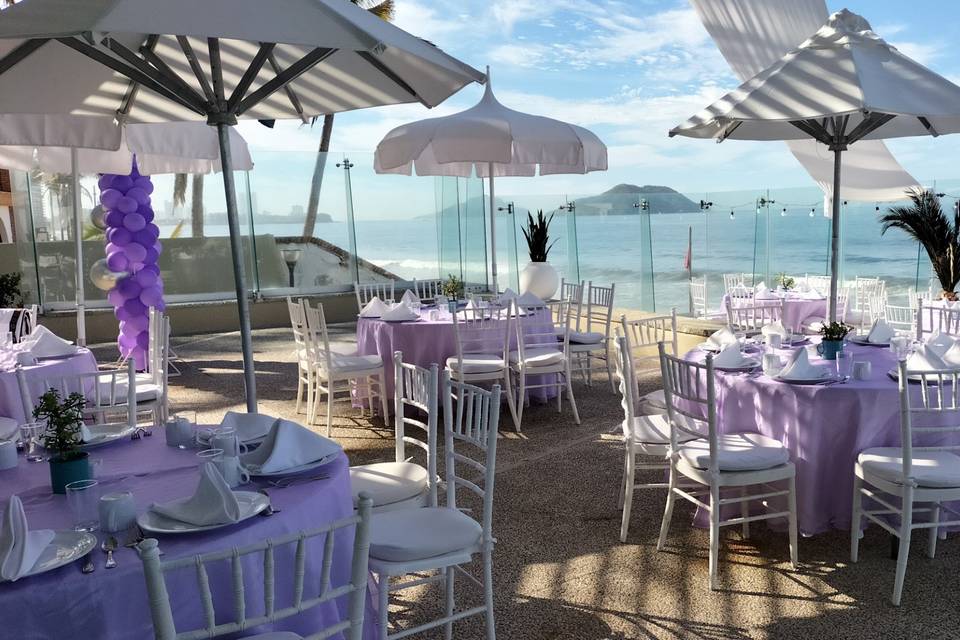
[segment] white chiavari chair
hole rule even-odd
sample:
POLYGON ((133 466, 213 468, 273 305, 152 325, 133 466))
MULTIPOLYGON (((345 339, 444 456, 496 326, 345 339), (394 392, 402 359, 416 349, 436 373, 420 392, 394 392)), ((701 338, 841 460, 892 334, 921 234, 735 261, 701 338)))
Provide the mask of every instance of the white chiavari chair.
POLYGON ((495 640, 492 557, 495 542, 492 527, 497 436, 501 394, 499 385, 494 385, 490 391, 450 379, 448 370, 442 373, 441 390, 443 399, 446 506, 410 510, 401 510, 375 514, 371 520, 370 571, 376 576, 379 599, 379 636, 381 640, 417 635, 443 625, 445 639, 453 638, 453 623, 480 614, 485 615, 486 639, 495 640), (445 610, 441 618, 389 634, 389 593, 424 584, 439 583, 444 584, 445 610), (483 587, 484 604, 457 611, 455 599, 455 581, 458 574, 483 587), (458 490, 466 489, 482 501, 479 522, 460 509, 458 490), (479 553, 482 561, 482 576, 479 580, 464 568, 479 553), (429 576, 391 585, 390 578, 430 572, 429 576))
POLYGON ((429 302, 434 300, 437 296, 442 294, 443 281, 439 279, 416 280, 416 278, 413 282, 413 289, 416 295, 420 298, 421 302, 429 302))
POLYGON ((897 331, 907 331, 912 333, 916 327, 916 309, 909 306, 900 306, 887 304, 884 309, 883 313, 883 317, 888 324, 897 331))
POLYGON ((575 307, 575 323, 571 330, 579 331, 580 327, 583 301, 585 288, 585 281, 575 282, 568 282, 562 278, 558 294, 558 299, 552 300, 545 304, 551 311, 558 341, 562 340, 566 327, 566 318, 562 312, 567 301, 575 307))
POLYGON ((732 329, 749 333, 759 332, 765 325, 782 320, 783 310, 783 304, 781 300, 756 300, 749 304, 742 306, 735 306, 729 298, 727 304, 727 316, 728 324, 732 329))
POLYGON ((960 304, 950 307, 946 307, 943 302, 935 304, 929 304, 921 298, 916 314, 916 336, 918 340, 923 340, 928 336, 938 332, 950 335, 956 338, 960 338, 960 304))
POLYGON ((907 296, 908 302, 908 306, 915 311, 918 309, 920 300, 924 299, 931 300, 928 296, 927 292, 915 290, 913 287, 909 287, 907 296))
POLYGON ((505 310, 489 307, 465 309, 453 314, 453 324, 456 354, 446 360, 445 367, 453 380, 475 384, 483 382, 502 384, 516 433, 520 433, 520 418, 513 393, 508 356, 514 322, 520 322, 510 311, 511 307, 505 310))
POLYGON ((571 299, 575 300, 582 299, 585 282, 582 280, 578 282, 574 281, 569 283, 565 278, 562 277, 560 287, 557 293, 557 302, 561 302, 565 300, 571 299))
POLYGON ((384 363, 379 355, 346 355, 332 351, 322 304, 312 307, 305 300, 301 300, 308 330, 305 335, 308 359, 312 372, 312 384, 308 386, 307 417, 308 424, 313 424, 322 397, 326 396, 326 437, 330 436, 332 421, 332 405, 338 399, 350 401, 355 396, 362 405, 367 402, 372 415, 374 411, 374 398, 379 396, 382 415, 386 423, 388 416, 384 363), (346 397, 336 398, 337 394, 346 394, 346 397))
POLYGON ((733 287, 726 293, 726 301, 731 305, 735 307, 741 307, 753 304, 755 297, 755 289, 740 284, 733 287))
POLYGON ((517 422, 521 422, 524 408, 527 402, 527 391, 535 389, 555 389, 558 412, 562 412, 562 397, 565 390, 577 425, 581 423, 572 388, 571 371, 570 332, 575 321, 573 304, 568 300, 559 312, 566 318, 566 331, 559 341, 551 320, 551 311, 542 306, 521 307, 512 301, 511 306, 516 316, 516 350, 509 352, 510 373, 517 379, 517 422), (540 382, 528 383, 528 376, 541 376, 540 382))
POLYGON ((308 353, 306 334, 308 330, 304 308, 301 299, 294 303, 288 295, 286 299, 295 346, 295 352, 298 364, 298 382, 295 412, 302 413, 304 391, 309 389, 312 382, 312 374, 311 359, 308 353))
MULTIPOLYGON (((846 322, 848 311, 849 288, 842 286, 838 288, 837 299, 837 322, 846 322)), ((802 331, 807 334, 818 334, 821 328, 826 321, 826 317, 813 315, 806 318, 802 323, 802 331)), ((829 300, 826 303, 826 311, 829 307, 829 300)))
POLYGON ((402 361, 403 353, 397 350, 394 354, 395 461, 351 466, 349 471, 355 505, 363 492, 373 499, 374 512, 437 505, 437 472, 436 468, 438 399, 438 365, 434 363, 429 370, 402 361), (412 457, 408 456, 408 445, 415 454, 419 448, 424 454, 425 465, 411 462, 412 457))
POLYGON ((155 640, 188 640, 232 635, 262 625, 278 622, 327 603, 336 612, 338 599, 346 606, 347 618, 317 631, 305 639, 291 632, 272 632, 242 636, 248 640, 317 640, 333 637, 361 640, 366 600, 371 504, 370 497, 362 496, 356 514, 324 526, 271 538, 240 548, 236 547, 168 560, 161 559, 158 540, 149 538, 139 543, 138 550, 143 566, 155 640), (201 626, 179 631, 166 584, 165 574, 191 571, 196 577, 196 586, 205 613, 201 626), (350 579, 343 584, 335 584, 332 559, 337 550, 335 542, 352 539, 350 579), (229 563, 231 592, 215 597, 208 571, 218 571, 225 563, 229 563), (230 611, 216 610, 213 602, 231 598, 234 605, 230 611), (286 559, 298 569, 278 573, 274 567, 286 559), (258 590, 262 590, 262 607, 247 605, 258 590), (249 569, 257 557, 263 561, 258 571, 249 569), (289 581, 289 585, 277 585, 277 577, 289 581))
POLYGON ((708 316, 708 310, 706 284, 706 276, 693 278, 689 282, 689 291, 691 306, 691 311, 694 318, 702 318, 708 316))
MULTIPOLYGON (((633 379, 639 383, 640 378, 655 374, 659 376, 661 369, 659 357, 659 346, 662 342, 670 355, 677 355, 678 351, 677 310, 673 308, 670 314, 629 320, 623 314, 620 319, 622 334, 628 338, 633 366, 633 379)), ((663 388, 640 396, 634 410, 640 414, 662 414, 666 412, 666 403, 663 388)))
POLYGON ((734 289, 737 288, 745 287, 744 275, 740 273, 724 273, 723 276, 724 288, 724 292, 728 294, 734 289))
POLYGON ((898 366, 899 378, 901 447, 870 448, 860 453, 854 468, 854 485, 851 532, 851 562, 858 562, 861 517, 876 524, 900 540, 892 599, 894 605, 900 605, 913 529, 928 529, 927 556, 934 559, 939 528, 960 526, 960 513, 944 503, 960 500, 960 457, 955 453, 960 447, 960 371, 952 370, 916 372, 908 370, 906 361, 900 361, 898 366), (918 513, 930 513, 925 520, 915 521, 913 516, 918 513), (864 498, 876 504, 874 508, 864 509, 864 498), (952 520, 941 520, 941 511, 950 512, 952 520), (899 519, 899 526, 891 523, 890 515, 899 519), (918 508, 917 503, 928 505, 918 508))
POLYGON ((805 279, 807 286, 811 289, 823 295, 828 296, 830 288, 831 280, 830 276, 818 275, 814 275, 806 274, 805 279))
POLYGON ((354 290, 358 305, 358 309, 362 311, 363 307, 374 297, 379 297, 381 301, 388 302, 395 302, 395 282, 391 280, 386 282, 354 283, 354 290))
POLYGON ((753 431, 720 434, 716 411, 716 396, 712 354, 707 355, 705 363, 696 363, 669 355, 661 344, 660 355, 671 432, 669 489, 657 549, 662 550, 665 545, 676 498, 686 499, 708 512, 710 521, 709 584, 711 589, 718 588, 718 568, 720 527, 740 524, 743 537, 749 537, 749 522, 783 518, 788 520, 791 564, 797 565, 797 533, 795 469, 788 452, 780 442, 753 431), (681 476, 703 487, 710 497, 706 502, 698 497, 702 492, 693 492, 678 485, 681 476), (721 511, 725 505, 737 505, 741 506, 739 517, 723 519, 721 511), (788 500, 786 510, 774 511, 774 500, 784 497, 788 500), (769 511, 750 516, 750 502, 761 505, 769 511), (769 483, 787 482, 788 487, 784 490, 769 483), (753 494, 748 491, 757 486, 762 492, 753 494), (686 442, 681 441, 688 436, 695 438, 686 442))
POLYGON ((616 389, 613 377, 609 348, 611 324, 614 300, 615 283, 608 287, 596 285, 589 281, 577 319, 577 328, 571 327, 569 335, 569 353, 573 357, 575 366, 588 386, 592 386, 592 374, 596 371, 606 371, 609 382, 615 393, 616 389))

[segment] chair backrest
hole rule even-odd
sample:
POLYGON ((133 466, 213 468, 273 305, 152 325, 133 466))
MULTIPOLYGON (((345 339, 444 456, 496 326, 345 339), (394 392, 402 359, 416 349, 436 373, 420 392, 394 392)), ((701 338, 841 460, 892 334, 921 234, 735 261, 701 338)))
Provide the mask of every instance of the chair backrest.
POLYGON ((428 472, 429 506, 433 507, 437 506, 437 473, 436 468, 438 403, 438 386, 439 382, 438 365, 434 363, 427 369, 403 362, 403 353, 395 350, 394 355, 395 417, 395 434, 396 462, 403 462, 408 460, 406 444, 425 451, 427 464, 425 466, 428 472), (408 431, 408 427, 414 427, 421 432, 422 437, 418 438, 408 431), (408 415, 407 406, 417 412, 415 416, 408 415))
POLYGON ((169 560, 161 560, 157 539, 147 539, 140 543, 139 550, 143 566, 156 640, 189 640, 235 634, 256 626, 286 619, 323 604, 343 598, 347 601, 348 618, 315 633, 306 640, 335 636, 358 640, 363 636, 363 621, 368 577, 369 527, 372 499, 365 493, 361 493, 358 508, 355 514, 321 527, 264 540, 241 548, 233 548, 169 560), (166 585, 165 573, 194 571, 204 612, 203 627, 178 632, 166 585), (227 610, 216 611, 207 567, 226 563, 230 562, 232 619, 226 618, 227 610), (350 529, 354 530, 350 580, 342 585, 332 585, 332 570, 337 536, 342 542, 350 529), (263 588, 263 608, 255 607, 256 615, 248 615, 244 568, 256 555, 262 559, 262 571, 251 571, 251 580, 256 580, 263 588), (286 594, 288 589, 275 585, 277 576, 292 582, 291 603, 277 603, 277 593, 286 594), (293 568, 288 571, 277 572, 276 565, 288 559, 293 568), (322 538, 322 552, 318 547, 322 538), (318 584, 318 592, 312 586, 318 584))
POLYGON ((707 303, 706 280, 706 276, 693 278, 689 282, 690 302, 691 300, 692 310, 694 317, 703 317, 707 315, 707 303))
POLYGON ((719 472, 718 461, 718 437, 716 417, 716 396, 712 353, 707 355, 704 363, 696 363, 667 353, 664 343, 660 343, 659 348, 662 376, 668 417, 671 427, 671 451, 676 452, 681 436, 690 435, 695 437, 708 439, 710 456, 709 471, 715 474, 719 472))
POLYGON ((949 307, 938 305, 930 305, 921 299, 916 314, 916 338, 921 341, 926 335, 939 332, 960 338, 960 305, 953 307, 949 307))
POLYGON ((465 356, 473 354, 493 355, 507 359, 513 319, 509 313, 505 313, 493 307, 486 307, 473 310, 462 310, 453 314, 453 326, 459 371, 465 371, 463 361, 465 356))
POLYGON ((614 339, 616 357, 614 362, 621 395, 621 405, 624 411, 625 418, 623 429, 625 437, 630 438, 632 425, 636 414, 636 408, 639 403, 639 392, 634 372, 634 366, 630 341, 628 335, 619 335, 619 330, 617 335, 614 339))
POLYGON ((634 375, 660 370, 658 345, 662 342, 670 355, 677 355, 678 348, 677 315, 675 307, 669 315, 664 315, 628 320, 623 314, 620 319, 621 331, 627 339, 634 375))
POLYGON ((566 358, 569 354, 570 334, 578 320, 576 306, 572 300, 565 300, 558 303, 553 303, 550 308, 543 306, 521 306, 511 300, 509 316, 515 318, 516 342, 519 362, 526 362, 528 350, 546 348, 560 350, 566 358), (554 313, 559 318, 563 318, 563 324, 554 324, 554 313))
POLYGON ((307 330, 304 334, 305 344, 305 353, 309 363, 320 363, 322 359, 326 372, 333 372, 333 359, 323 305, 319 302, 314 308, 305 300, 301 300, 305 318, 307 330))
POLYGON ((854 305, 854 309, 861 312, 870 311, 871 300, 881 293, 884 287, 885 282, 875 277, 857 277, 854 284, 855 292, 854 305))
POLYGON ((749 331, 755 331, 770 323, 782 320, 782 313, 783 305, 781 300, 756 300, 749 304, 741 306, 735 306, 729 298, 727 304, 727 314, 728 324, 736 330, 749 331))
POLYGON ((37 401, 42 394, 51 389, 55 389, 62 399, 73 393, 80 393, 87 400, 83 412, 85 418, 91 418, 98 422, 102 421, 107 413, 117 413, 124 409, 126 414, 125 425, 136 429, 137 423, 136 373, 133 360, 128 358, 123 368, 114 370, 67 374, 42 378, 33 383, 27 380, 26 370, 18 368, 16 374, 25 416, 32 416, 37 401))
MULTIPOLYGON (((13 342, 17 343, 32 333, 33 329, 37 326, 38 305, 34 304, 16 310, 15 314, 16 318, 12 338, 13 342)), ((6 332, 6 327, 2 329, 6 332)))
POLYGON ((919 307, 919 300, 926 298, 929 299, 926 291, 918 291, 909 286, 907 295, 908 305, 914 311, 919 307))
POLYGON ((448 508, 457 509, 457 488, 464 488, 478 496, 483 502, 480 523, 482 527, 482 542, 486 545, 493 543, 492 524, 497 438, 500 412, 501 390, 498 384, 493 385, 490 391, 472 385, 451 380, 447 370, 442 375, 443 403, 444 408, 446 504, 448 508), (482 477, 482 488, 476 480, 477 475, 482 477), (472 478, 465 474, 464 470, 471 471, 472 478), (456 408, 452 405, 456 399, 456 408))
POLYGON ((610 287, 595 285, 590 281, 587 286, 584 297, 584 303, 581 307, 582 316, 585 322, 578 324, 584 331, 602 333, 607 340, 610 336, 610 331, 614 300, 615 284, 611 284, 610 287))
POLYGON ((724 292, 729 294, 731 290, 738 287, 742 287, 745 285, 743 275, 739 273, 724 273, 723 276, 724 288, 724 292))
POLYGON ((443 280, 438 279, 417 280, 416 278, 413 282, 413 287, 415 294, 419 297, 421 301, 429 301, 434 299, 442 293, 443 280))
POLYGON ((303 298, 299 299, 295 302, 288 296, 286 299, 290 321, 298 358, 299 362, 305 362, 307 353, 307 335, 308 329, 305 311, 305 307, 309 307, 308 302, 305 306, 303 298))
POLYGON ((354 283, 354 288, 359 310, 361 310, 375 295, 385 302, 394 302, 395 282, 391 280, 386 282, 354 283))
POLYGON ((812 275, 806 274, 805 280, 808 287, 816 291, 825 295, 829 294, 831 279, 829 276, 819 275, 812 275))
POLYGON ((955 369, 936 371, 910 371, 905 361, 900 361, 898 365, 899 379, 902 467, 903 478, 912 478, 913 451, 957 451, 960 447, 956 434, 960 431, 960 371, 955 369))
POLYGON ((736 307, 747 306, 753 303, 755 296, 755 290, 742 284, 739 284, 728 290, 726 294, 728 303, 736 307))
POLYGON ((565 300, 569 299, 578 300, 582 300, 585 281, 582 280, 578 282, 569 282, 563 277, 557 295, 559 300, 565 300))
POLYGON ((887 323, 895 329, 914 332, 916 325, 916 310, 909 306, 897 306, 887 304, 884 309, 884 317, 887 323))

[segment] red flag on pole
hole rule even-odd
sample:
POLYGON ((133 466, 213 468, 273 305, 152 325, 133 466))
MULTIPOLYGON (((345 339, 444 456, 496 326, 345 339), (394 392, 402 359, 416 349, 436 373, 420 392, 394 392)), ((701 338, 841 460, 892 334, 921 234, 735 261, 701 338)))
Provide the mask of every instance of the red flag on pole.
POLYGON ((690 227, 688 231, 688 245, 686 254, 684 260, 684 264, 683 268, 686 270, 691 271, 692 265, 692 227, 690 227))

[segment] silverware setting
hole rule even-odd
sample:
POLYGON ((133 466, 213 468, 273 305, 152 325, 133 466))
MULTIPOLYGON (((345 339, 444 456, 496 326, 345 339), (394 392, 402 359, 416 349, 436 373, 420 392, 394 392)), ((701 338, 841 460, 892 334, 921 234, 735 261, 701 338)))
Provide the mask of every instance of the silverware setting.
POLYGON ((95 565, 92 558, 92 551, 87 553, 84 557, 84 562, 81 568, 81 572, 84 574, 89 574, 95 572, 95 565))
POLYGON ((319 480, 329 479, 329 474, 321 474, 304 478, 294 476, 290 476, 274 480, 270 480, 268 484, 274 487, 281 488, 287 488, 299 484, 303 484, 319 480))
POLYGON ((117 547, 117 540, 114 536, 110 536, 101 543, 101 549, 106 555, 105 569, 111 569, 116 568, 117 564, 112 553, 117 547))

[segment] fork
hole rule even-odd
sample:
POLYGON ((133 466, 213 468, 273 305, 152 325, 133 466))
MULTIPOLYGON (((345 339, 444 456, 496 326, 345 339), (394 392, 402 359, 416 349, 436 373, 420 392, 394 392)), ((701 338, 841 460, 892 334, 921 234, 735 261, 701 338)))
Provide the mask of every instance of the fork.
POLYGON ((303 478, 292 476, 269 481, 269 484, 274 487, 281 488, 288 488, 297 484, 312 482, 314 481, 328 479, 330 475, 324 474, 320 474, 314 476, 303 478))

